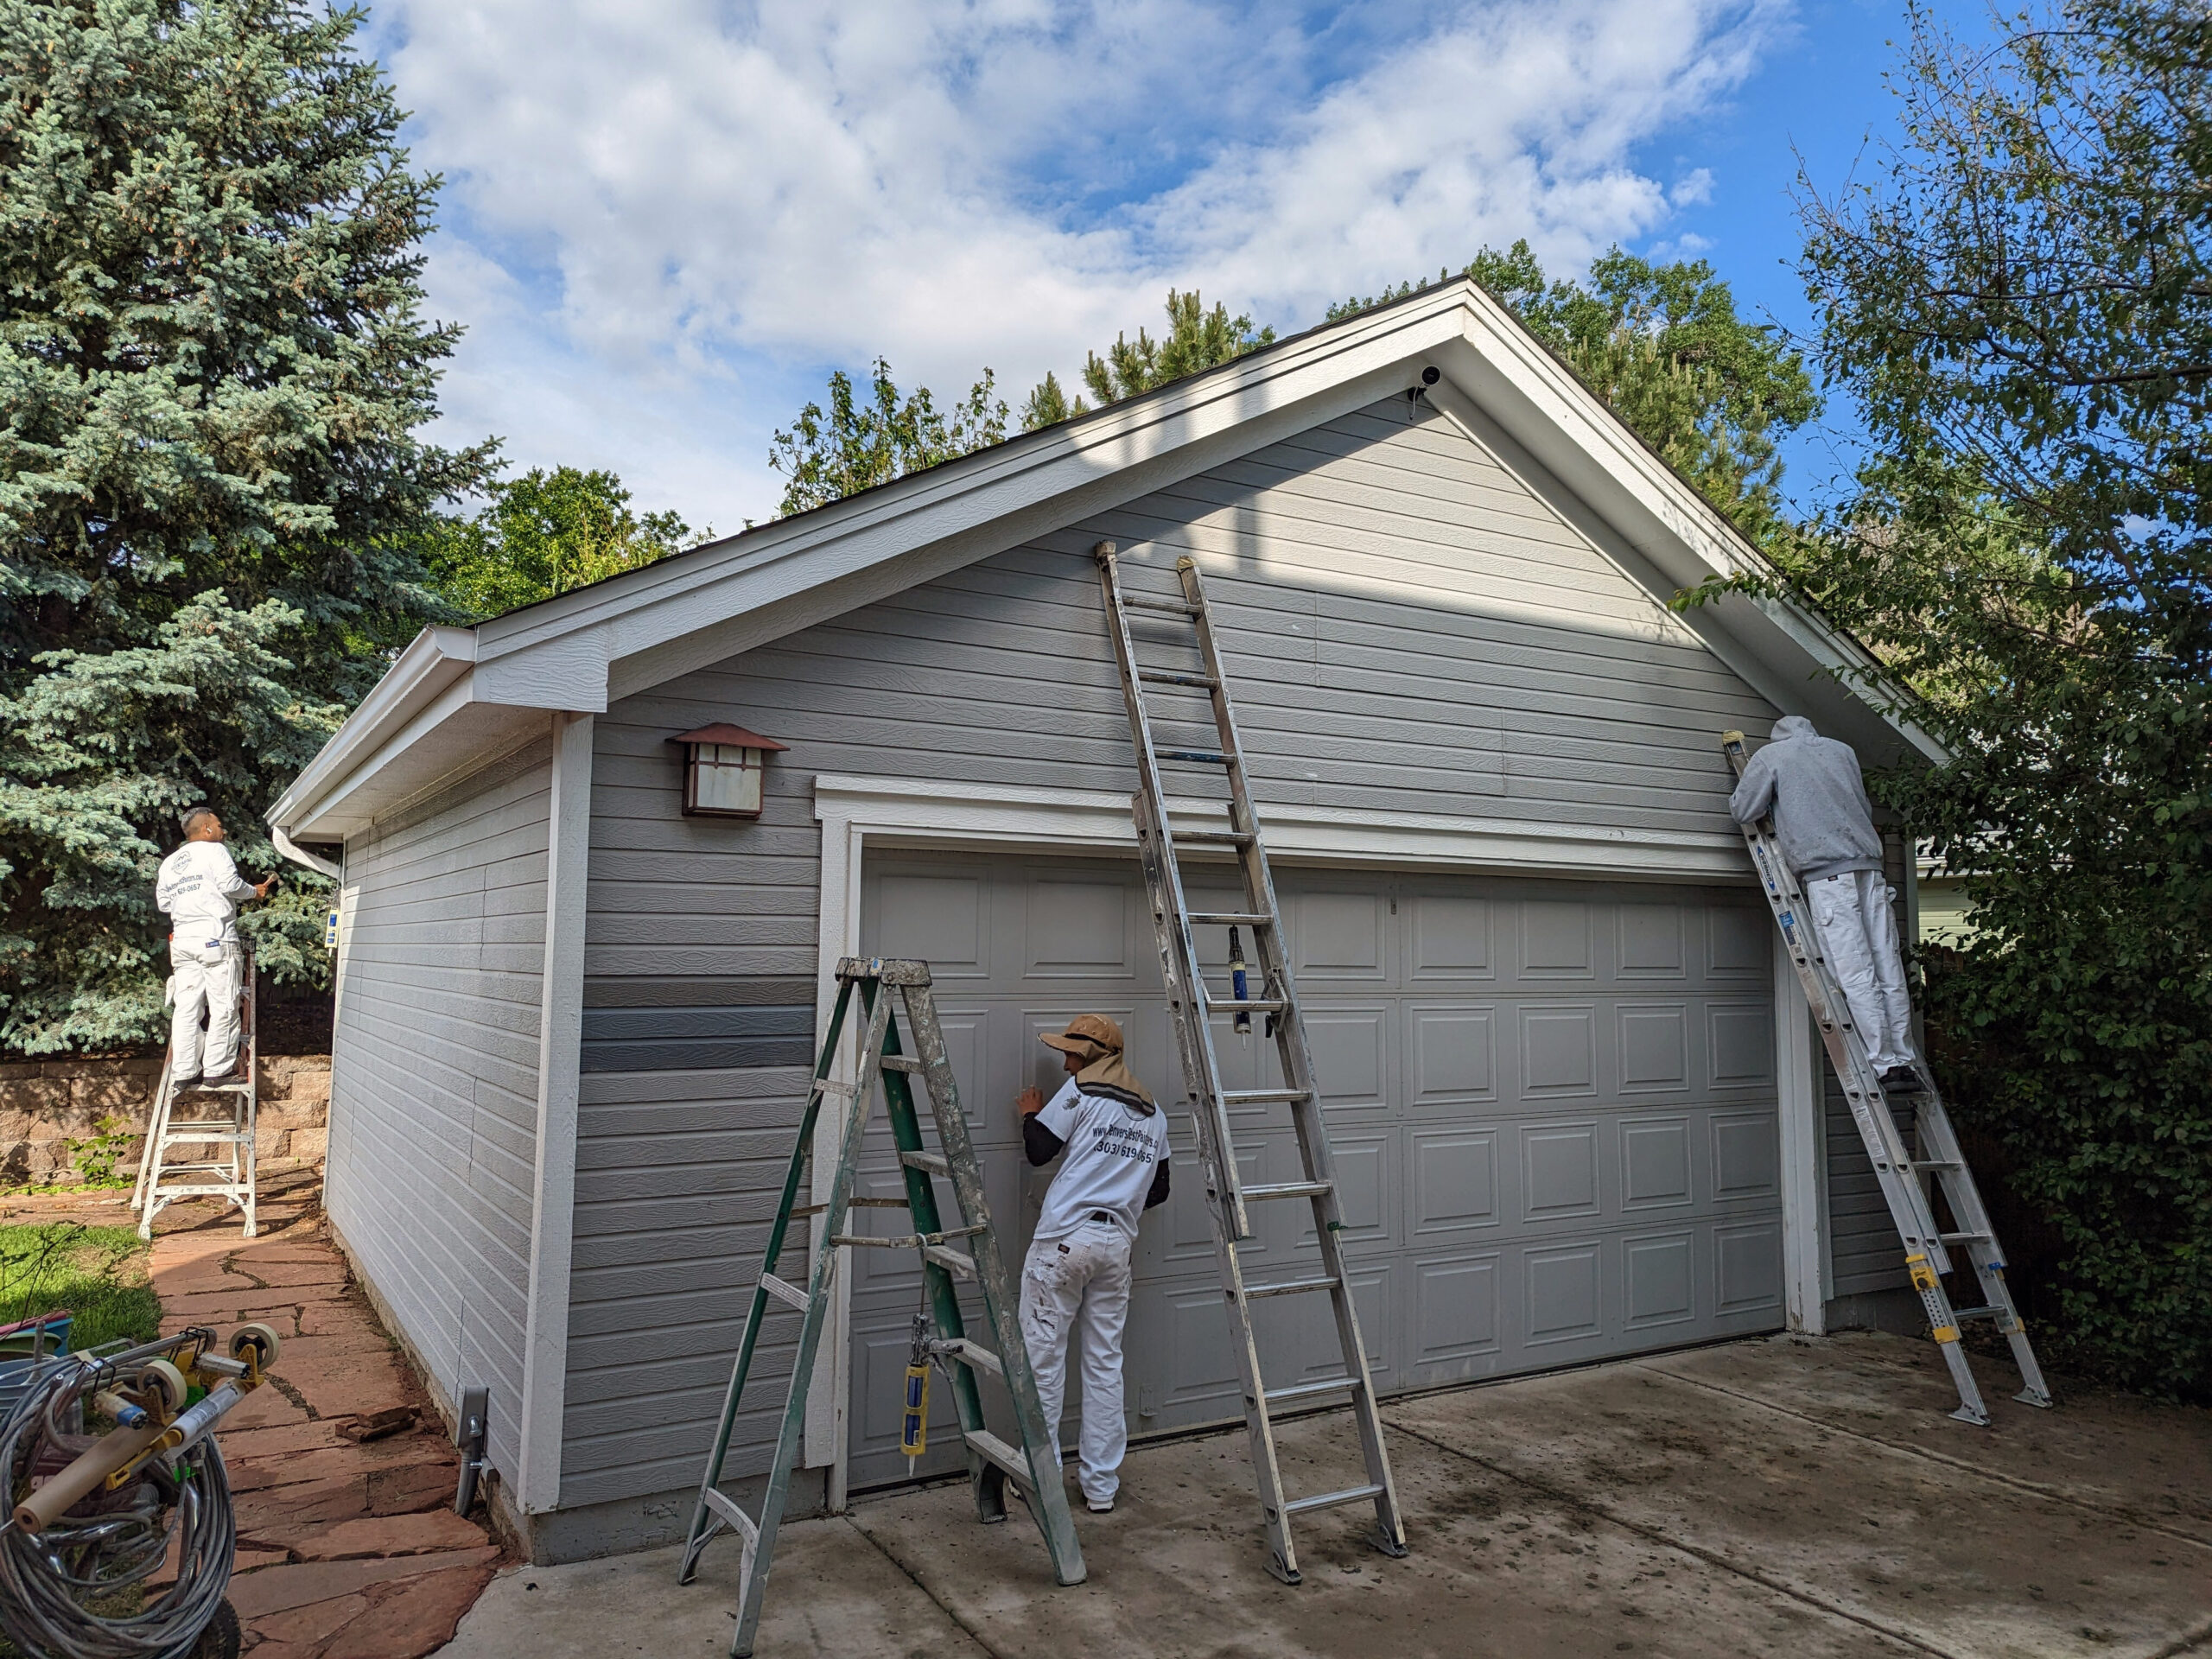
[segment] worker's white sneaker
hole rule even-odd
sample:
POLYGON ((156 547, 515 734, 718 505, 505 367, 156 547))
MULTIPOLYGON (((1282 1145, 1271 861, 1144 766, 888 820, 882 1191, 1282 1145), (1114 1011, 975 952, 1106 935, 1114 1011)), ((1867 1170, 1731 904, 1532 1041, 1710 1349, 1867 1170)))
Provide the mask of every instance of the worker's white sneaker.
POLYGON ((1091 1514, 1105 1514, 1112 1512, 1115 1508, 1115 1499, 1109 1497, 1105 1498, 1086 1498, 1087 1508, 1091 1514))

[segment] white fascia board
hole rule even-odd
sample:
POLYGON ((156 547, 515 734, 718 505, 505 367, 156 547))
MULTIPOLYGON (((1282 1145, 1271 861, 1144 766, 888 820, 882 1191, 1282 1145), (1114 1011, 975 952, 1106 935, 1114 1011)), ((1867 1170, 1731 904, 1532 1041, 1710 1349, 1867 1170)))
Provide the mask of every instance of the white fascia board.
POLYGON ((264 816, 270 824, 290 832, 300 829, 321 798, 353 773, 398 733, 468 673, 476 656, 477 640, 473 629, 433 626, 423 629, 399 654, 386 672, 264 816))
POLYGON ((480 672, 533 683, 561 677, 521 665, 559 650, 607 664, 606 696, 619 699, 1066 525, 1393 393, 1417 382, 1423 360, 1464 334, 1470 289, 1457 283, 1357 324, 1332 329, 1064 427, 1019 440, 715 546, 696 550, 481 626, 480 672), (581 634, 593 637, 588 653, 571 643, 581 634))
MULTIPOLYGON (((1477 410, 1509 433, 1570 491, 1603 517, 1673 588, 1694 588, 1708 577, 1766 572, 1767 563, 1717 510, 1647 448, 1562 364, 1535 340, 1491 296, 1476 288, 1468 296, 1465 338, 1440 356, 1445 381, 1429 391, 1430 402, 1465 425, 1477 410)), ((1887 684, 1876 660, 1860 646, 1812 613, 1791 604, 1732 597, 1684 616, 1692 627, 1708 619, 1781 674, 1796 695, 1769 701, 1835 709, 1847 702, 1878 717, 1882 727, 1930 760, 1948 758, 1942 745, 1917 725, 1872 701, 1861 686, 1887 684), (1814 682, 1832 683, 1841 696, 1823 696, 1814 682)))

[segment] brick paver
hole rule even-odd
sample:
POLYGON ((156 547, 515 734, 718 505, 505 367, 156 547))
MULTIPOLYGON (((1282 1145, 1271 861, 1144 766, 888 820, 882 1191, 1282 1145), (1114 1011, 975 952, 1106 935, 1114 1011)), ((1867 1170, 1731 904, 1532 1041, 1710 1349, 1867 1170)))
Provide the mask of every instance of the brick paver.
MULTIPOLYGON (((319 1183, 308 1173, 264 1185, 260 1238, 243 1240, 236 1215, 211 1204, 173 1205, 158 1221, 151 1268, 168 1332, 203 1323, 222 1332, 251 1319, 276 1328, 283 1350, 268 1385, 228 1414, 219 1438, 233 1492, 239 1540, 230 1593, 255 1659, 419 1659, 442 1646, 495 1571, 502 1552, 481 1525, 450 1513, 460 1461, 411 1369, 379 1325, 321 1224, 319 1183), (337 1433, 341 1422, 397 1405, 418 1408, 416 1428, 357 1445, 337 1433)), ((130 1224, 126 1195, 17 1198, 0 1202, 0 1218, 130 1224)))

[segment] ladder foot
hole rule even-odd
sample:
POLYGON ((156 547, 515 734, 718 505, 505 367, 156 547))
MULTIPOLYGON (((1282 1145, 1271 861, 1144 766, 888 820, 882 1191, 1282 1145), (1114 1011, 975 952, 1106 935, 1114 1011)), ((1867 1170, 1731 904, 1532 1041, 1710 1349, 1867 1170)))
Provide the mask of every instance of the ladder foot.
POLYGON ((1287 1585, 1295 1586, 1302 1584, 1302 1575, 1299 1570, 1286 1564, 1280 1554, 1271 1554, 1268 1562, 1268 1570, 1277 1579, 1287 1585))
POLYGON ((2018 1402, 2037 1408, 2049 1409, 2053 1408, 2055 1402, 2052 1397, 2047 1391, 2033 1388, 2026 1388, 2012 1397, 2018 1402))
POLYGON ((1368 1541, 1382 1554, 1393 1559, 1400 1559, 1409 1556, 1409 1546, 1378 1524, 1368 1541))
POLYGON ((1963 1404, 1948 1414, 1954 1419, 1973 1426, 1986 1427, 1990 1424, 1990 1418, 1985 1410, 1971 1405, 1963 1404))

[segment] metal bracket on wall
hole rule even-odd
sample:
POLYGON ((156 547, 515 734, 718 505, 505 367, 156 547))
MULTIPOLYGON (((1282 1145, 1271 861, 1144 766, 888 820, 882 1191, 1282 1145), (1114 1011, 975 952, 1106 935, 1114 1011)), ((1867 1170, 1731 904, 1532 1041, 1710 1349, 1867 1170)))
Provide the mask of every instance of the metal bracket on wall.
POLYGON ((463 1390, 454 1440, 463 1454, 454 1512, 466 1516, 474 1503, 480 1480, 486 1465, 485 1450, 487 1433, 488 1389, 480 1386, 463 1390))

